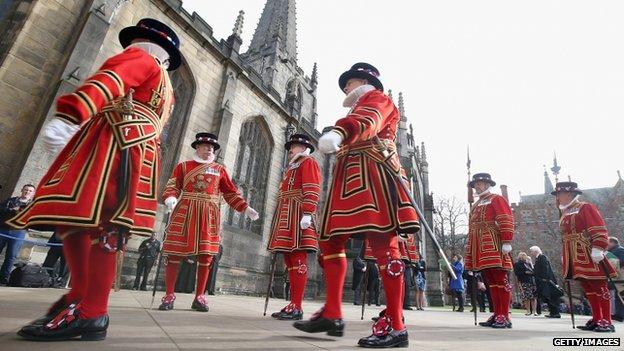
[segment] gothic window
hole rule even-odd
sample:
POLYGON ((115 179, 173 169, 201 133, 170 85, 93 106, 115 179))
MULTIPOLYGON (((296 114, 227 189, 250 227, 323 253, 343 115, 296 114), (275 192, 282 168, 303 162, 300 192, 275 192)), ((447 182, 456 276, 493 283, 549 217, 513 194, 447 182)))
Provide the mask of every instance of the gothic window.
POLYGON ((236 160, 236 168, 233 174, 234 181, 238 186, 243 196, 248 202, 250 206, 257 210, 261 218, 253 223, 241 213, 239 213, 229 208, 227 216, 227 224, 237 228, 250 231, 262 236, 263 221, 266 217, 264 207, 268 182, 269 168, 273 145, 272 138, 268 129, 264 122, 259 116, 242 124, 239 140, 239 147, 236 160))
POLYGON ((525 223, 530 224, 534 223, 534 221, 532 217, 532 212, 529 210, 522 210, 521 213, 525 223))
POLYGON ((187 63, 183 63, 176 71, 169 72, 175 96, 175 104, 174 109, 167 123, 164 127, 160 137, 161 141, 161 160, 159 186, 159 191, 163 189, 173 170, 174 166, 178 163, 178 159, 181 152, 184 136, 195 94, 195 81, 187 63))

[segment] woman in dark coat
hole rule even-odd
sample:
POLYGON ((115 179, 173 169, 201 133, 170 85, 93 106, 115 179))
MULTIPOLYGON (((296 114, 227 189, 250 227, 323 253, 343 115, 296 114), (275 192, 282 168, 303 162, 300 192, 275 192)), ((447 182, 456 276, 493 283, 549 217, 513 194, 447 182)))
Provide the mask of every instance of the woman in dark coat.
POLYGON ((459 308, 457 312, 464 312, 464 299, 463 295, 464 289, 463 273, 464 269, 463 258, 461 255, 457 254, 453 256, 453 260, 452 267, 456 275, 457 279, 450 279, 450 289, 453 293, 455 299, 456 297, 458 301, 459 308))
POLYGON ((527 311, 526 315, 528 316, 534 313, 537 317, 537 312, 536 308, 537 304, 537 290, 534 276, 533 267, 530 260, 525 252, 520 252, 517 261, 514 265, 514 273, 516 276, 521 287, 522 298, 523 304, 527 311))

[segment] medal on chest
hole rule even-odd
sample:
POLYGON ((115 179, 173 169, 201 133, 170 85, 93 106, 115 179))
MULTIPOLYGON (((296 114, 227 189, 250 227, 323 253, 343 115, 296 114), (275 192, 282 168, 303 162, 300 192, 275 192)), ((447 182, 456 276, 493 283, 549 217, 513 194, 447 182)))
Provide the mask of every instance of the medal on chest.
POLYGON ((192 183, 193 191, 198 192, 204 192, 215 182, 216 178, 219 174, 219 170, 209 167, 207 167, 203 174, 199 174, 193 179, 192 183))

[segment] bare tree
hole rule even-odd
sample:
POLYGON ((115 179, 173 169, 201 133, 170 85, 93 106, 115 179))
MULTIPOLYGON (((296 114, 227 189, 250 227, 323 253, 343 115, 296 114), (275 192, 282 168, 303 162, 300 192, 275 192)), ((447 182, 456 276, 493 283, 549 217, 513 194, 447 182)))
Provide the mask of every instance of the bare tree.
POLYGON ((434 230, 442 248, 447 256, 450 256, 457 253, 463 254, 466 244, 468 229, 468 211, 466 202, 458 200, 456 197, 442 197, 435 201, 434 208, 434 230))

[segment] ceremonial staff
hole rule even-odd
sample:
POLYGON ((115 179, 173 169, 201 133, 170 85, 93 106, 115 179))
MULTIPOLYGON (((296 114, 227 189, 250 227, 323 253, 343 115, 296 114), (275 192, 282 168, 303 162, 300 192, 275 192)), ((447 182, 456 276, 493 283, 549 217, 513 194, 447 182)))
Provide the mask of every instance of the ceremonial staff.
POLYGON ((362 283, 361 304, 362 302, 361 311, 361 320, 365 319, 364 318, 365 306, 365 302, 367 294, 368 284, 369 272, 367 262, 365 258, 365 253, 366 249, 365 240, 362 240, 362 247, 360 257, 364 260, 365 264, 365 269, 362 283))
MULTIPOLYGON (((120 203, 120 208, 124 206, 128 200, 129 164, 129 147, 125 147, 121 151, 119 169, 119 180, 117 190, 118 199, 120 203)), ((113 286, 115 292, 119 291, 121 287, 121 274, 123 266, 124 253, 123 248, 125 240, 125 237, 128 231, 125 226, 119 225, 117 229, 118 233, 117 239, 116 256, 116 271, 113 286)), ((120 99, 116 108, 120 113, 124 122, 131 120, 134 114, 133 95, 134 89, 129 89, 128 93, 124 98, 120 99)), ((125 127, 125 133, 127 133, 129 129, 125 127)))
MULTIPOLYGON (((150 309, 152 307, 155 299, 156 290, 157 288, 157 284, 159 277, 161 269, 161 267, 163 259, 163 252, 162 248, 160 249, 158 263, 156 273, 154 280, 152 293, 152 297, 150 305, 150 309)), ((165 226, 163 232, 163 238, 162 240, 163 246, 166 239, 166 229, 169 224, 171 213, 172 212, 168 212, 166 215, 165 226)))
MULTIPOLYGON (((416 202, 400 175, 396 173, 388 162, 391 159, 387 149, 384 147, 381 151, 384 157, 384 161, 380 163, 394 179, 396 183, 400 185, 403 190, 407 195, 412 207, 415 209, 420 219, 422 219, 421 223, 425 229, 436 249, 440 257, 442 258, 449 273, 453 279, 458 279, 447 257, 442 249, 433 232, 426 220, 424 214, 416 202)), ((377 143, 381 149, 383 146, 378 136, 374 136, 377 143)))
MULTIPOLYGON (((468 179, 467 188, 467 200, 469 204, 469 217, 474 201, 474 197, 472 187, 470 186, 471 176, 471 161, 469 151, 469 145, 467 148, 467 164, 466 162, 468 179)), ((471 304, 473 308, 474 321, 474 325, 477 326, 477 300, 476 296, 478 292, 477 291, 477 279, 473 270, 470 275, 472 282, 471 293, 471 304)))
MULTIPOLYGON (((573 296, 572 296, 570 280, 572 280, 565 277, 564 278, 566 290, 568 297, 569 307, 571 318, 572 328, 575 329, 575 318, 574 313, 573 296)), ((555 161, 554 165, 551 170, 555 176, 555 184, 559 183, 558 182, 558 176, 560 168, 556 163, 556 155, 555 157, 555 161)), ((555 201, 559 216, 559 222, 563 214, 561 209, 560 209, 558 201, 556 197, 555 201)), ((563 241, 563 235, 562 238, 563 241)))
POLYGON ((273 252, 275 253, 272 253, 270 269, 270 274, 265 301, 263 313, 263 316, 266 316, 266 312, 268 307, 268 304, 272 287, 273 282, 276 268, 276 261, 277 253, 273 252))

